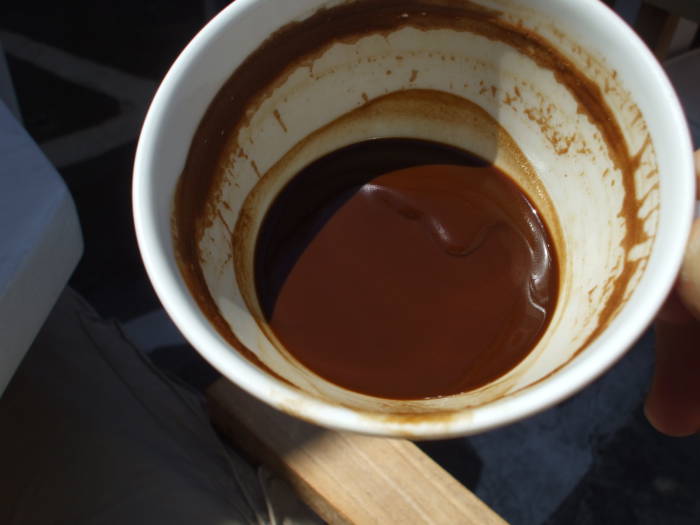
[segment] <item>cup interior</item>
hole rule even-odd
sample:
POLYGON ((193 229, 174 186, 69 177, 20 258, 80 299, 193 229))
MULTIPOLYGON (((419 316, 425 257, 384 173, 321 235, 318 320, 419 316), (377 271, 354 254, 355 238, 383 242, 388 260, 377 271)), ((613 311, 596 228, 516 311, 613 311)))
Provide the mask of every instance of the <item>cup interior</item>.
POLYGON ((689 223, 692 180, 689 139, 675 98, 658 65, 627 27, 598 2, 490 1, 325 2, 308 0, 282 3, 238 0, 199 34, 169 73, 151 109, 139 146, 136 169, 135 200, 140 242, 149 273, 166 307, 192 344, 226 376, 272 404, 320 424, 380 434, 430 436, 473 432, 521 417, 544 407, 585 384, 617 359, 645 327, 671 285, 689 223), (554 238, 560 269, 559 298, 547 330, 529 356, 508 374, 477 390, 437 399, 391 400, 359 394, 330 383, 298 363, 276 339, 260 310, 254 283, 254 252, 258 229, 276 195, 307 164, 332 151, 360 141, 383 137, 405 137, 436 141, 469 151, 494 164, 518 183, 536 205, 554 238), (219 101, 231 83, 246 81, 261 63, 273 67, 272 81, 261 82, 247 99, 222 102, 218 109, 235 107, 240 117, 221 130, 220 152, 194 240, 204 291, 195 289, 177 252, 180 231, 172 220, 178 178, 189 176, 185 157, 203 115, 218 92, 219 101), (273 53, 315 33, 315 44, 278 64, 273 53), (182 115, 175 112, 185 101, 190 105, 182 115), (336 23, 342 35, 326 26, 336 23), (365 23, 373 12, 377 21, 365 23))

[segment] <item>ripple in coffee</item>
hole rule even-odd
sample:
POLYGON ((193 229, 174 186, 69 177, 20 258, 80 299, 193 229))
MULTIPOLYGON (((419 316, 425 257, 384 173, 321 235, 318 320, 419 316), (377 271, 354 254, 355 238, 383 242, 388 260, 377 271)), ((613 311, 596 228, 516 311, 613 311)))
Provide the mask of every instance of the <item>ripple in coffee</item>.
POLYGON ((455 394, 481 387, 508 372, 527 356, 544 332, 555 305, 558 288, 558 271, 552 240, 534 205, 512 180, 496 168, 460 150, 431 142, 407 139, 378 139, 355 144, 322 157, 302 170, 277 197, 266 216, 257 241, 255 262, 256 286, 264 314, 280 343, 302 364, 333 383, 364 394, 395 399, 419 399, 455 394))

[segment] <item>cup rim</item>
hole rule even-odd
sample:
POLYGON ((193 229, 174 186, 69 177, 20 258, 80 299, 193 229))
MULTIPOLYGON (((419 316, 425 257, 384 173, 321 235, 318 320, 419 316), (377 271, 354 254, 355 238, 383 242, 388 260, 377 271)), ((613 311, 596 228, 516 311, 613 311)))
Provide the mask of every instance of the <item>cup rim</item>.
POLYGON ((644 331, 672 287, 681 263, 690 228, 695 199, 693 158, 689 131, 680 103, 660 64, 627 24, 600 1, 583 4, 576 0, 561 0, 567 9, 590 9, 605 29, 619 31, 619 38, 630 46, 629 53, 647 72, 654 90, 664 102, 669 129, 677 130, 679 151, 678 202, 669 212, 672 216, 669 222, 676 227, 663 232, 668 252, 663 255, 664 262, 654 275, 654 285, 645 287, 641 301, 634 305, 628 303, 597 339, 578 357, 536 384, 485 405, 467 408, 455 412, 405 415, 382 414, 343 407, 312 396, 264 372, 232 349, 210 324, 190 295, 170 254, 158 236, 163 227, 152 204, 156 190, 151 179, 153 167, 158 161, 154 151, 164 115, 174 91, 190 67, 206 51, 207 43, 260 0, 237 0, 224 9, 196 35, 177 58, 160 85, 147 113, 140 135, 135 156, 132 194, 134 219, 137 241, 146 270, 157 295, 171 319, 194 348, 225 377, 255 397, 293 416, 331 428, 373 435, 421 439, 454 437, 483 432, 527 417, 552 406, 585 387, 615 363, 644 331), (627 328, 618 326, 628 317, 635 317, 627 328))

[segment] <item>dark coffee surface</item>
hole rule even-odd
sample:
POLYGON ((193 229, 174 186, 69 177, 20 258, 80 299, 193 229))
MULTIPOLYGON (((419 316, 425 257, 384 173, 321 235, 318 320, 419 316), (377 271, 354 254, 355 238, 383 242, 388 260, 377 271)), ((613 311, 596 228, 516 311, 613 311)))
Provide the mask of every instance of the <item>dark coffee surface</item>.
POLYGON ((277 198, 264 220, 256 248, 256 284, 263 311, 278 339, 293 356, 317 374, 345 388, 375 396, 399 399, 417 399, 455 394, 480 387, 513 369, 532 349, 544 331, 554 308, 558 289, 558 270, 550 237, 535 208, 515 183, 495 168, 459 150, 429 142, 405 139, 381 139, 356 144, 325 156, 300 172, 277 198))

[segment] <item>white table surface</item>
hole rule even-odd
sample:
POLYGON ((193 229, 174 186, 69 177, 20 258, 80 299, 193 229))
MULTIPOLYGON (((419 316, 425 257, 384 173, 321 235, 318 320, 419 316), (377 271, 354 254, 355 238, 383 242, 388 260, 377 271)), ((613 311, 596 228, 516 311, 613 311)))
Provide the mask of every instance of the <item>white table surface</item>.
POLYGON ((83 248, 81 231, 73 200, 60 176, 5 104, 0 99, 0 394, 2 393, 42 325, 82 255, 83 248))

